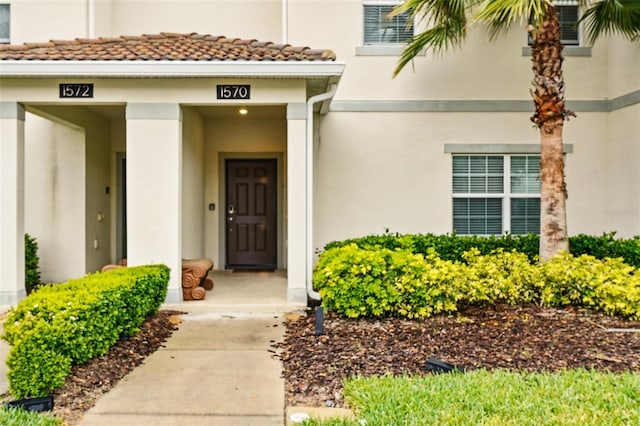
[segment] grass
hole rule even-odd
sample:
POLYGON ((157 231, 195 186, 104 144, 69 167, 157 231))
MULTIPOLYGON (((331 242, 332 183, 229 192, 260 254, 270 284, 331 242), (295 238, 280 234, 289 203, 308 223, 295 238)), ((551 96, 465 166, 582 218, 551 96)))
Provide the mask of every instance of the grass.
POLYGON ((11 409, 0 406, 0 425, 7 426, 57 426, 63 424, 63 420, 59 418, 54 417, 50 414, 44 414, 26 411, 25 409, 11 408, 11 409))
POLYGON ((365 426, 472 425, 528 426, 557 425, 595 426, 640 425, 640 375, 630 373, 616 374, 582 370, 569 370, 559 373, 520 373, 501 370, 492 372, 478 370, 463 374, 446 374, 418 377, 384 377, 354 378, 346 381, 344 387, 345 398, 354 410, 357 418, 362 420, 331 419, 327 421, 309 420, 306 425, 346 426, 367 424, 365 426))

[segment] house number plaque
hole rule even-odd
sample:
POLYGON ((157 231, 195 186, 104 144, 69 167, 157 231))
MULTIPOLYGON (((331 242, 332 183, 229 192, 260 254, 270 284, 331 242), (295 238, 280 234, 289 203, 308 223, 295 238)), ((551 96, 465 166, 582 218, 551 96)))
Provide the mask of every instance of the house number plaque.
POLYGON ((93 93, 94 85, 91 83, 60 83, 59 86, 59 98, 93 98, 93 93))
POLYGON ((229 99, 233 100, 238 99, 250 99, 250 85, 217 85, 217 99, 222 99, 224 100, 229 99))

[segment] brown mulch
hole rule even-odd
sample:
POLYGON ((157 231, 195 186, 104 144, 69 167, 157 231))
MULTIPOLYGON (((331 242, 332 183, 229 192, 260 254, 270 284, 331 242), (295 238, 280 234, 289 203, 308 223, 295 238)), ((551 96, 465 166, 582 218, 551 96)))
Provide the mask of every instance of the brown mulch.
POLYGON ((332 313, 325 314, 323 335, 315 336, 314 327, 315 316, 311 314, 287 322, 287 332, 284 342, 279 345, 286 383, 286 400, 288 405, 345 406, 342 394, 342 380, 354 375, 367 376, 389 374, 425 374, 426 359, 441 360, 467 370, 499 368, 526 371, 555 371, 571 368, 584 368, 615 372, 628 371, 640 373, 640 332, 608 331, 612 328, 640 329, 640 323, 601 315, 574 308, 548 309, 530 306, 502 306, 465 309, 455 315, 433 317, 419 322, 396 319, 370 320, 353 320, 341 318, 332 313))
MULTIPOLYGON (((555 371, 568 368, 591 368, 600 370, 640 372, 640 332, 608 332, 609 328, 640 329, 640 322, 627 321, 577 309, 545 309, 534 306, 499 306, 466 309, 455 315, 434 317, 423 321, 410 321, 398 319, 370 320, 348 320, 327 312, 324 321, 324 335, 314 335, 314 316, 310 310, 307 316, 289 316, 285 339, 273 348, 283 362, 287 405, 346 406, 342 397, 342 380, 353 375, 410 374, 423 374, 425 361, 430 358, 439 359, 467 369, 488 368, 503 368, 531 371, 555 371)), ((78 423, 86 411, 94 405, 97 398, 111 389, 119 380, 144 361, 147 356, 159 348, 179 325, 181 312, 162 310, 145 322, 136 336, 121 340, 105 355, 73 369, 66 382, 54 395, 54 413, 71 426, 78 423)), ((0 395, 0 400, 7 399, 7 395, 0 395)))

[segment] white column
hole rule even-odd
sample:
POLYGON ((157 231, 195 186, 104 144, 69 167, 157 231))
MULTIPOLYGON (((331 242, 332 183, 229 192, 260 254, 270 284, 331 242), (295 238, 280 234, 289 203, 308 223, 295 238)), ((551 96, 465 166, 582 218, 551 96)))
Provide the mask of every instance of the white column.
POLYGON ((25 111, 23 106, 15 102, 0 102, 0 305, 13 305, 26 296, 25 284, 24 213, 24 135, 25 111))
POLYGON ((306 289, 306 242, 307 238, 306 231, 306 103, 293 103, 287 105, 287 232, 288 236, 287 247, 288 278, 287 301, 291 304, 307 304, 306 289))
POLYGON ((182 169, 182 118, 180 104, 171 104, 136 103, 127 105, 126 114, 127 172, 126 182, 127 206, 127 257, 129 266, 163 263, 172 269, 166 302, 173 303, 182 301, 181 279, 181 268, 182 238, 181 231, 182 169))

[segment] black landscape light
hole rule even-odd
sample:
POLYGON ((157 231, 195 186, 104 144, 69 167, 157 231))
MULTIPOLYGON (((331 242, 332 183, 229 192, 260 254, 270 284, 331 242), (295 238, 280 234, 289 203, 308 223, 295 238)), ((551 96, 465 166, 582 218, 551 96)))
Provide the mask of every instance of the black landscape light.
POLYGON ((322 306, 316 306, 315 309, 315 333, 314 333, 316 337, 324 334, 324 311, 322 306))
POLYGON ((27 411, 38 412, 49 411, 53 411, 53 397, 51 394, 50 396, 40 397, 35 398, 18 400, 14 401, 10 401, 4 404, 6 408, 21 408, 27 411))
POLYGON ((424 369, 429 372, 436 374, 457 372, 464 373, 465 369, 443 361, 435 359, 428 359, 425 364, 424 369))

